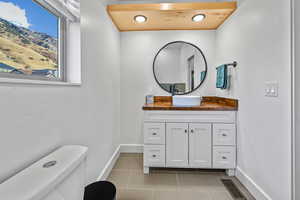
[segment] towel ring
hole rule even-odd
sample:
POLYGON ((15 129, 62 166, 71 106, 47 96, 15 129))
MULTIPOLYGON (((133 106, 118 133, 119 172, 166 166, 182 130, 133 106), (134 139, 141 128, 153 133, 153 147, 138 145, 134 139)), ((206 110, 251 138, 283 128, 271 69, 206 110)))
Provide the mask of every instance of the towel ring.
POLYGON ((236 68, 238 64, 235 60, 233 63, 225 64, 223 65, 232 66, 235 68, 236 68))
POLYGON ((229 64, 226 65, 229 66, 234 66, 232 67, 236 68, 238 64, 235 60, 233 63, 229 64))

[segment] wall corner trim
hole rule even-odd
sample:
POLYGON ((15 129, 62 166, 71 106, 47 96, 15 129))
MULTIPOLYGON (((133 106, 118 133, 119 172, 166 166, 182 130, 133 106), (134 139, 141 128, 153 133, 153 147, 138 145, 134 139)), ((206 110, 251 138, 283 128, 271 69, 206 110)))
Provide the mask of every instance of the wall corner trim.
POLYGON ((111 157, 108 161, 103 169, 97 179, 97 181, 102 181, 107 180, 107 179, 120 155, 120 153, 143 153, 143 145, 141 144, 120 144, 115 151, 111 157))
POLYGON ((107 179, 115 164, 120 155, 120 146, 117 147, 117 148, 110 159, 109 160, 101 172, 97 179, 97 181, 102 181, 107 180, 107 179))
POLYGON ((256 199, 265 200, 272 200, 272 199, 259 185, 255 183, 255 181, 251 178, 239 167, 237 167, 236 174, 236 176, 238 179, 249 191, 256 199))

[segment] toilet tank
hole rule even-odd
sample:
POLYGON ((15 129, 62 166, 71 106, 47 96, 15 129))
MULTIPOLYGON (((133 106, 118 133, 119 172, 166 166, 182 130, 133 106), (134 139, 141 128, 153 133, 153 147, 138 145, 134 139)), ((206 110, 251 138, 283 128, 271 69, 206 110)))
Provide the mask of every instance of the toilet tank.
POLYGON ((83 198, 85 182, 85 170, 87 151, 87 147, 79 146, 64 146, 43 158, 6 181, 0 185, 0 200, 72 200, 82 200, 83 198))

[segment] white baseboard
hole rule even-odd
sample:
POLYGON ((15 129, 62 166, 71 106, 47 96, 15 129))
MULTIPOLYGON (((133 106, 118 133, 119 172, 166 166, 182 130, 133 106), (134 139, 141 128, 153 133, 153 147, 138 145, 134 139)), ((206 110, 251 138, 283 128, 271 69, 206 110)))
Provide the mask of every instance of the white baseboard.
POLYGON ((101 172, 97 179, 97 181, 102 181, 107 179, 113 168, 116 162, 120 155, 120 153, 143 153, 143 145, 139 144, 120 144, 107 163, 101 172))
POLYGON ((272 200, 272 198, 259 186, 254 182, 254 180, 249 177, 243 170, 238 167, 237 166, 236 172, 236 176, 239 180, 249 191, 257 200, 272 200))
POLYGON ((121 144, 120 147, 120 152, 123 153, 143 153, 143 145, 141 144, 121 144))
POLYGON ((116 162, 119 157, 121 152, 120 151, 120 146, 118 146, 118 147, 115 152, 114 152, 112 156, 107 163, 104 168, 101 172, 97 179, 97 181, 100 181, 107 180, 108 177, 116 162))

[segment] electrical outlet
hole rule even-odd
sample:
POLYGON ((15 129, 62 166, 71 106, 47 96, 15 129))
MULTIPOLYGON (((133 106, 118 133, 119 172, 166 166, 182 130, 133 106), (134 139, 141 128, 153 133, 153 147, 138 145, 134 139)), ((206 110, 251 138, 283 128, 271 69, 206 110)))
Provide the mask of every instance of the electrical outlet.
POLYGON ((270 82, 266 82, 265 85, 265 96, 270 97, 278 97, 278 87, 279 89, 278 83, 277 81, 274 81, 270 82))

